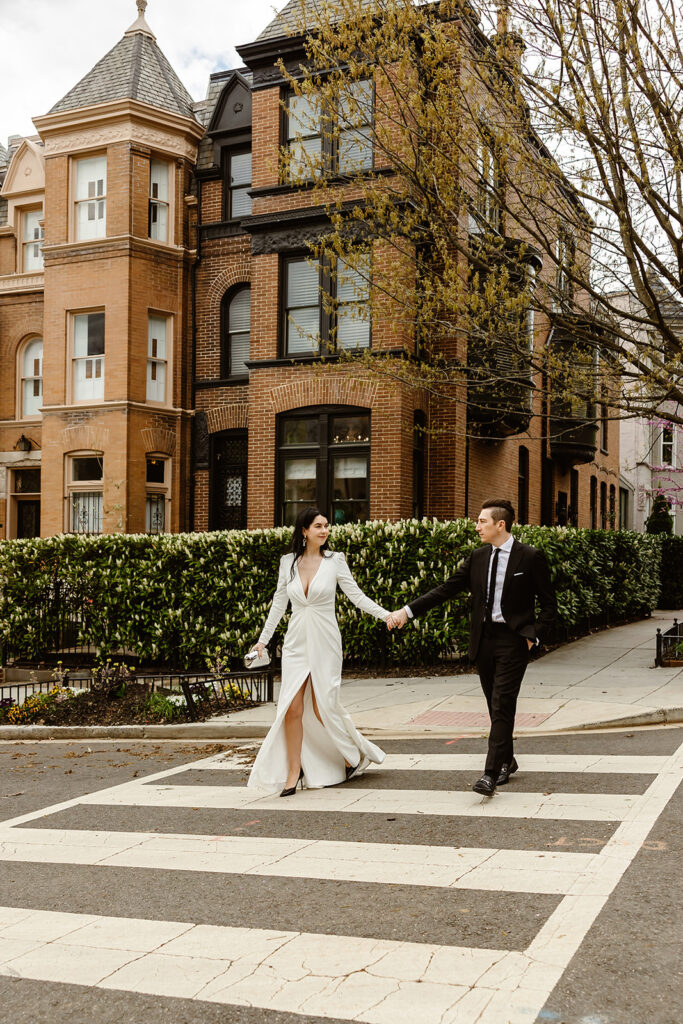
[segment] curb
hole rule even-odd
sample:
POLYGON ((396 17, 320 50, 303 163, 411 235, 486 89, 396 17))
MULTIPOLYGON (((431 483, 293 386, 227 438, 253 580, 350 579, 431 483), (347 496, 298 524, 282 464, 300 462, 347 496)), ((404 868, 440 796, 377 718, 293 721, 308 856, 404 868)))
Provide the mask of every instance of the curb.
POLYGON ((234 723, 186 723, 166 726, 161 725, 81 726, 0 726, 0 742, 8 740, 41 740, 92 739, 96 740, 113 739, 208 739, 225 740, 239 738, 260 738, 267 734, 269 727, 234 723))
POLYGON ((676 724, 683 723, 683 706, 674 708, 661 708, 615 719, 599 722, 589 723, 573 726, 571 730, 586 730, 604 728, 659 724, 676 724))
MULTIPOLYGON (((225 721, 212 723, 188 723, 172 725, 86 726, 0 726, 0 742, 14 740, 107 740, 127 739, 206 740, 258 739, 266 736, 270 726, 225 721)), ((555 730, 520 730, 516 734, 525 736, 559 734, 569 732, 650 725, 683 724, 683 707, 657 709, 619 718, 578 724, 555 730)), ((367 737, 379 740, 383 738, 412 739, 451 737, 456 729, 433 729, 411 730, 398 727, 386 730, 367 727, 364 732, 367 737)), ((488 734, 487 728, 466 733, 474 737, 488 734)))

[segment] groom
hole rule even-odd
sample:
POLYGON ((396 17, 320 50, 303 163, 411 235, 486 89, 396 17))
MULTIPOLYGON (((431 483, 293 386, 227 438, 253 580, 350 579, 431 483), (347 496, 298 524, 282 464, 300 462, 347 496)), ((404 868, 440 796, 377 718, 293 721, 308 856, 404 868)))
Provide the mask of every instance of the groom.
POLYGON ((549 630, 555 619, 557 611, 555 593, 546 559, 542 552, 513 538, 510 532, 514 517, 514 510, 509 500, 496 498, 484 502, 475 529, 486 546, 476 549, 449 579, 396 612, 387 620, 388 628, 402 628, 409 619, 423 614, 465 590, 472 591, 472 605, 469 650, 469 660, 476 663, 482 688, 487 702, 491 723, 484 773, 473 786, 474 791, 486 796, 492 796, 497 786, 504 785, 518 768, 513 752, 513 733, 517 698, 528 661, 530 651, 549 630), (541 609, 537 619, 535 611, 536 599, 541 609))

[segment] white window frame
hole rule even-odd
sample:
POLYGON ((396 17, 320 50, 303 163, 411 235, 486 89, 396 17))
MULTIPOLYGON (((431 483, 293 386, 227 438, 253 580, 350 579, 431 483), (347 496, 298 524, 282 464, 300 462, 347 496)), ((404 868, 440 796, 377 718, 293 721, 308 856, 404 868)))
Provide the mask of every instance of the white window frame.
MULTIPOLYGON (((73 238, 78 241, 93 241, 106 237, 107 231, 106 217, 107 195, 107 154, 106 152, 87 155, 73 158, 72 165, 73 224, 73 238), (88 161, 104 160, 104 167, 103 176, 94 178, 95 188, 92 195, 80 196, 78 189, 79 167, 88 161), (80 207, 92 203, 94 216, 91 221, 96 225, 95 233, 81 233, 79 222, 79 213, 80 207), (102 192, 97 192, 97 183, 102 181, 102 192)), ((91 223, 90 219, 85 223, 91 223)))
POLYGON ((103 520, 104 461, 102 452, 84 450, 72 452, 67 455, 65 471, 66 481, 65 512, 65 532, 75 534, 98 535, 102 534, 103 520), (102 464, 102 477, 98 479, 75 481, 74 476, 74 469, 75 461, 82 458, 99 459, 102 464), (87 525, 97 525, 100 529, 74 529, 74 516, 76 512, 76 502, 80 499, 88 499, 95 507, 95 518, 87 525))
POLYGON ((145 400, 148 404, 169 405, 170 383, 171 348, 173 333, 173 319, 170 315, 149 309, 148 314, 147 347, 145 400), (152 321, 164 322, 164 356, 160 356, 158 346, 155 355, 152 321), (152 383, 157 383, 153 376, 156 371, 158 377, 159 367, 163 368, 164 381, 163 398, 151 396, 150 392, 152 383))
POLYGON ((661 462, 663 466, 672 467, 676 466, 676 431, 673 423, 664 423, 662 427, 660 436, 661 462), (665 437, 665 433, 670 434, 670 438, 665 437))
POLYGON ((24 396, 25 384, 31 381, 35 383, 39 381, 38 393, 42 401, 43 389, 43 339, 39 336, 32 336, 23 340, 17 351, 17 365, 18 393, 17 397, 18 419, 36 421, 42 419, 42 413, 38 412, 29 415, 25 413, 25 400, 24 396), (35 374, 35 356, 34 358, 33 374, 25 374, 25 360, 28 350, 34 343, 41 343, 41 352, 39 360, 38 375, 35 374))
POLYGON ((172 166, 169 161, 158 157, 153 157, 150 161, 149 202, 148 237, 152 240, 164 244, 169 244, 172 240, 172 166), (155 184, 152 179, 155 165, 162 166, 166 169, 166 198, 154 194, 155 184), (158 215, 159 210, 165 212, 166 220, 166 230, 163 237, 153 234, 154 224, 159 224, 158 215), (154 220, 156 214, 158 219, 154 220))
POLYGON ((19 230, 21 242, 20 251, 20 273, 39 273, 44 270, 43 251, 44 234, 43 215, 42 207, 24 208, 18 209, 19 223, 19 230), (27 267, 29 247, 38 245, 39 251, 38 263, 31 267, 27 267), (39 233, 32 238, 27 236, 27 218, 37 214, 38 220, 33 230, 39 233))
POLYGON ((145 485, 146 489, 145 512, 145 533, 150 534, 167 533, 171 532, 170 525, 171 503, 171 479, 172 461, 170 457, 163 453, 146 453, 145 464, 145 485), (158 501, 163 498, 164 518, 163 529, 151 529, 151 518, 152 512, 150 500, 158 501), (164 471, 164 478, 163 483, 147 482, 147 464, 150 459, 163 463, 164 471))
POLYGON ((86 310, 70 311, 69 337, 71 370, 69 376, 70 390, 69 395, 71 404, 99 404, 105 400, 105 391, 106 316, 104 308, 86 310), (103 314, 105 318, 104 333, 105 337, 104 350, 101 354, 94 354, 76 355, 76 341, 77 319, 81 317, 89 316, 95 314, 103 314), (101 396, 95 395, 82 397, 78 396, 78 389, 76 377, 78 364, 85 363, 85 375, 84 380, 101 381, 101 396))

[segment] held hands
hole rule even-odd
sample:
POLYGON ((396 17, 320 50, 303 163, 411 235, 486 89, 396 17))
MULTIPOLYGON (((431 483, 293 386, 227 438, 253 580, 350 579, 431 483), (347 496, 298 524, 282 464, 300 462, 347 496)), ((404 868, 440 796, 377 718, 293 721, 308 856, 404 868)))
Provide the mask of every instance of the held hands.
POLYGON ((408 618, 405 608, 402 608, 390 614, 386 619, 387 628, 390 630, 394 628, 403 628, 407 622, 408 618))
POLYGON ((527 642, 529 650, 531 650, 535 645, 535 641, 532 640, 527 638, 527 642))

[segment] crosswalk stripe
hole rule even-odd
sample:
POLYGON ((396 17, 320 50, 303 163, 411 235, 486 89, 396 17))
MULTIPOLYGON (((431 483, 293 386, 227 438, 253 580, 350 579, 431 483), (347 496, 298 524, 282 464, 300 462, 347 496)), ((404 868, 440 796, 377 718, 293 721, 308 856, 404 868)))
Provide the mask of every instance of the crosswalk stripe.
MULTIPOLYGON (((667 756, 563 755, 523 754, 517 758, 522 772, 543 773, 654 774, 661 771, 667 760, 667 756)), ((377 771, 460 771, 464 770, 481 771, 483 766, 481 754, 401 754, 389 753, 381 766, 371 768, 367 774, 377 771)), ((240 753, 226 756, 219 754, 191 767, 203 770, 223 770, 250 769, 250 761, 240 753)))
POLYGON ((605 821, 623 821, 638 798, 635 794, 529 793, 497 792, 493 798, 482 798, 471 792, 416 790, 377 790, 346 787, 300 791, 292 798, 283 800, 245 787, 217 786, 169 786, 128 783, 111 790, 82 796, 79 802, 87 804, 159 807, 248 808, 289 812, 309 811, 335 813, 368 813, 452 815, 493 817, 573 819, 605 821))
POLYGON ((595 855, 586 853, 410 845, 233 836, 220 836, 25 828, 0 831, 0 862, 11 861, 109 866, 156 869, 358 881, 396 885, 414 885, 462 889, 506 890, 512 892, 565 894, 588 869, 595 855))
MULTIPOLYGON (((340 1018, 378 1024, 414 1019, 428 1024, 533 1024, 590 928, 675 791, 681 775, 682 746, 671 756, 520 755, 521 770, 538 773, 591 772, 656 776, 644 793, 514 792, 509 786, 487 801, 468 790, 433 790, 426 775, 424 789, 362 789, 354 786, 300 792, 287 801, 242 786, 178 785, 183 772, 245 768, 246 757, 216 755, 0 822, 0 861, 7 865, 60 863, 84 871, 102 866, 133 871, 131 885, 139 884, 136 869, 211 873, 242 877, 231 883, 285 890, 308 880, 332 880, 336 892, 345 883, 379 883, 377 907, 395 887, 398 900, 411 886, 480 890, 479 901, 508 899, 533 902, 535 910, 554 895, 553 907, 515 948, 490 949, 298 930, 300 919, 289 917, 283 930, 0 906, 0 975, 227 1004, 298 1014, 313 1021, 340 1018), (326 813, 336 829, 344 814, 362 812, 378 814, 621 822, 599 853, 356 842, 308 838, 17 827, 86 804, 97 821, 106 808, 183 808, 326 813)), ((476 755, 391 753, 381 770, 400 772, 478 770, 481 760, 476 755)), ((445 895, 423 891, 418 900, 444 903, 445 895)), ((110 903, 81 903, 81 909, 112 910, 110 903)), ((441 943, 468 933, 449 931, 438 935, 441 943)), ((254 924, 272 924, 271 909, 254 924)), ((318 928, 316 916, 303 927, 318 928)), ((202 921, 198 903, 193 916, 202 921)), ((348 921, 339 931, 353 931, 348 921)))
POLYGON ((444 946, 351 936, 199 925, 190 923, 59 913, 0 907, 0 975, 43 980, 257 1007, 326 1018, 348 1017, 371 1024, 395 1021, 418 1000, 420 1024, 437 1024, 453 1006, 463 1011, 462 1021, 474 1021, 473 1009, 483 1008, 495 991, 487 986, 487 978, 506 955, 506 950, 444 946), (473 996, 475 985, 483 988, 473 996))

